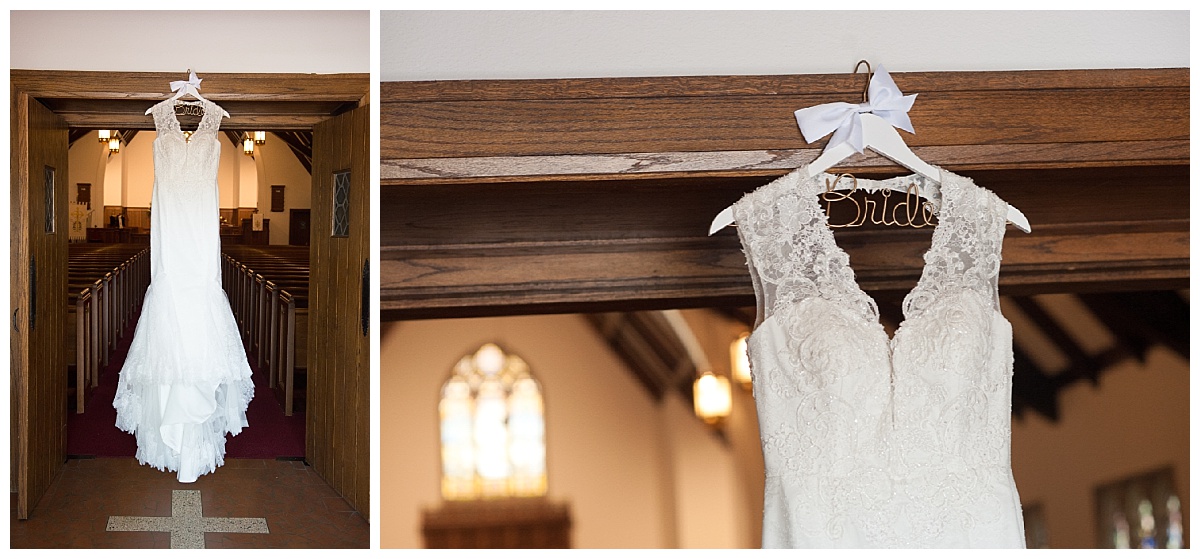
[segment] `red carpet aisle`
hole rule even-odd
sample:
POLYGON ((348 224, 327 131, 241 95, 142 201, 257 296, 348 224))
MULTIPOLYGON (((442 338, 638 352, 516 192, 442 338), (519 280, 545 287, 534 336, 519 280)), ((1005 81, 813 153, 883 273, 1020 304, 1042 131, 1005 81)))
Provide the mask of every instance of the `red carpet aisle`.
MULTIPOLYGON (((76 414, 73 409, 68 415, 67 455, 71 457, 133 457, 136 451, 135 436, 123 432, 115 427, 116 412, 112 405, 117 385, 118 375, 133 337, 136 320, 132 321, 107 367, 102 368, 99 385, 93 392, 85 406, 86 414, 76 414)), ((227 437, 226 458, 249 458, 266 459, 303 457, 305 450, 305 416, 299 412, 287 418, 271 390, 265 372, 258 370, 254 359, 250 359, 256 395, 247 408, 247 418, 250 426, 234 437, 227 437)))

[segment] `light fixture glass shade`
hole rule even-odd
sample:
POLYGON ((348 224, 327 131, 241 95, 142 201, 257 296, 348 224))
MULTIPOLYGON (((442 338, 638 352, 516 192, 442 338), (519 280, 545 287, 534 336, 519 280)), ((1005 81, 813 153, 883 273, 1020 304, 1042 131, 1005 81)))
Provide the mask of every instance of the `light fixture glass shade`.
POLYGON ((243 150, 246 155, 253 155, 254 151, 254 143, 252 138, 246 137, 243 142, 243 150))
POLYGON ((108 139, 108 147, 111 153, 118 153, 120 148, 120 140, 116 137, 108 139))
POLYGON ((260 145, 265 143, 265 131, 256 131, 252 134, 254 134, 254 143, 260 145))
POLYGON ((711 371, 707 371, 694 381, 694 409, 696 414, 707 423, 716 423, 730 415, 732 405, 730 384, 727 378, 715 376, 711 371))
POLYGON ((103 144, 108 144, 111 137, 111 130, 98 130, 98 134, 99 142, 103 144))
POLYGON ((748 357, 747 348, 748 333, 742 333, 731 345, 730 351, 731 357, 731 376, 743 386, 749 386, 751 382, 750 366, 748 357))

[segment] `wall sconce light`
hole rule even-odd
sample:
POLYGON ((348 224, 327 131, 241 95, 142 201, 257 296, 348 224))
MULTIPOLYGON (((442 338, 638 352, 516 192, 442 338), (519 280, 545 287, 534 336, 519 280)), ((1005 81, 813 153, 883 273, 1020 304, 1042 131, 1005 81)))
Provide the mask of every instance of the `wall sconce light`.
POLYGON ((248 135, 243 139, 243 149, 245 154, 249 156, 253 156, 254 152, 254 142, 253 138, 248 135))
POLYGON ((732 378, 745 388, 749 388, 751 384, 750 366, 748 357, 747 348, 748 333, 742 333, 731 345, 730 351, 731 357, 731 374, 732 378))
POLYGON ((119 153, 120 147, 120 141, 119 137, 112 137, 107 141, 110 154, 114 154, 119 153))
POLYGON ((694 410, 697 415, 708 424, 717 424, 730 415, 732 404, 730 384, 727 378, 714 375, 711 371, 707 371, 694 381, 694 410))
POLYGON ((110 130, 98 130, 98 136, 100 144, 108 144, 111 137, 112 131, 110 130))
POLYGON ((254 143, 260 145, 265 144, 266 139, 265 136, 265 131, 256 131, 252 134, 254 134, 254 143))

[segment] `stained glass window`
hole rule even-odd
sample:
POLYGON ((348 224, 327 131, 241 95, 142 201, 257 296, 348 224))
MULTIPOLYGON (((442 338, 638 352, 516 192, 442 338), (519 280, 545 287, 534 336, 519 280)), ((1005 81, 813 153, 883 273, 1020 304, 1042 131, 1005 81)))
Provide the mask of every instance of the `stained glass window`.
POLYGON ((349 221, 349 208, 350 170, 333 173, 333 184, 334 190, 333 194, 332 231, 332 237, 348 237, 349 221))
POLYGON ((1167 501, 1168 519, 1166 548, 1171 549, 1183 549, 1183 528, 1181 506, 1179 498, 1175 495, 1171 495, 1167 501))
POLYGON ((544 408, 540 385, 532 376, 526 363, 520 357, 506 353, 495 344, 486 344, 473 353, 461 358, 443 387, 440 405, 443 474, 442 493, 447 500, 466 500, 544 495, 546 491, 544 408))
POLYGON ((1135 548, 1185 548, 1181 509, 1170 468, 1164 468, 1100 486, 1096 489, 1097 517, 1100 523, 1098 535, 1100 547, 1124 549, 1135 548))

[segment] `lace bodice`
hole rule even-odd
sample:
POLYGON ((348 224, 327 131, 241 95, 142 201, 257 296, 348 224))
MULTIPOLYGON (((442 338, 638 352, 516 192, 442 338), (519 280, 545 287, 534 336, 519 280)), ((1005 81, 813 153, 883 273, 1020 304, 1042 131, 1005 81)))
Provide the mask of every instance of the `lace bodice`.
MULTIPOLYGON (((941 186, 934 185, 938 219, 920 280, 903 302, 904 320, 891 339, 884 331, 875 301, 858 286, 847 255, 836 243, 818 198, 829 175, 810 178, 801 168, 743 197, 732 209, 756 290, 760 319, 748 344, 766 471, 763 547, 1021 547, 1024 543, 1019 501, 1010 471, 1011 327, 999 312, 997 283, 1007 204, 966 178, 941 170, 941 186)), ((876 190, 886 182, 858 180, 859 189, 876 190)), ((921 183, 927 180, 914 175, 890 180, 921 183)))
POLYGON ((184 134, 174 110, 174 101, 168 101, 157 104, 152 110, 157 136, 154 143, 155 180, 161 184, 182 185, 198 185, 198 189, 182 189, 190 191, 197 190, 202 186, 216 183, 220 154, 220 144, 218 134, 223 110, 213 103, 206 100, 198 102, 203 109, 203 115, 197 127, 189 137, 184 134))
POLYGON ((197 128, 189 137, 185 135, 175 114, 173 100, 160 103, 151 109, 157 134, 153 144, 154 166, 155 170, 151 212, 151 256, 152 276, 158 277, 164 269, 169 269, 172 282, 219 282, 219 193, 217 181, 220 161, 221 144, 218 135, 223 110, 214 103, 206 100, 199 102, 204 111, 197 128), (164 250, 164 242, 176 247, 189 247, 189 250, 164 250))

